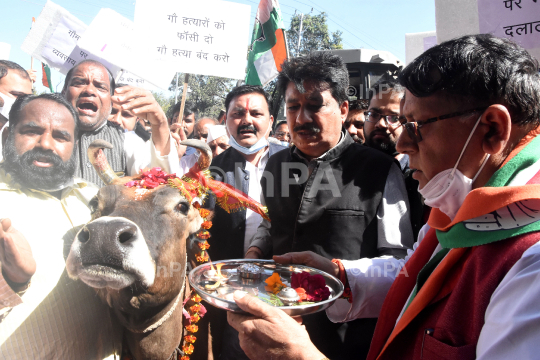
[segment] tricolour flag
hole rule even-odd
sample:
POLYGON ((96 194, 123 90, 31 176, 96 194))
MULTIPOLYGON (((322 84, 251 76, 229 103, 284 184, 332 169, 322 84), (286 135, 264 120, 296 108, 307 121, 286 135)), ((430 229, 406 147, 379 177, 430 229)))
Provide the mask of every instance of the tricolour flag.
POLYGON ((279 6, 278 0, 261 0, 257 12, 251 44, 249 50, 248 67, 245 83, 252 85, 266 85, 276 77, 281 69, 281 64, 287 59, 288 55, 284 26, 279 6))
POLYGON ((47 87, 50 89, 51 93, 55 93, 54 92, 52 85, 51 77, 51 73, 50 69, 48 65, 44 63, 42 63, 42 71, 43 75, 42 78, 42 82, 43 86, 47 87))

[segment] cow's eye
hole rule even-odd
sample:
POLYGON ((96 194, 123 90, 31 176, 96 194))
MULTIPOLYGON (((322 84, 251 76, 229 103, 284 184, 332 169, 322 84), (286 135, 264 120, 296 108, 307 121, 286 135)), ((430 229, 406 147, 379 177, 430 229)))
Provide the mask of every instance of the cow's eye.
POLYGON ((189 210, 189 206, 188 204, 184 202, 180 202, 176 207, 175 210, 185 215, 187 214, 189 210))

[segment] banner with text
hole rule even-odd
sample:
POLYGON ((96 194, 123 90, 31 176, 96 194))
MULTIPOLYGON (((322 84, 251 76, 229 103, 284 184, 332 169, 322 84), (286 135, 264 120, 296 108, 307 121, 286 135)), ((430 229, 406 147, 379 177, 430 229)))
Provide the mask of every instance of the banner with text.
POLYGON ((78 46, 88 53, 94 54, 105 60, 116 67, 134 74, 142 78, 163 89, 167 89, 175 75, 175 71, 172 65, 162 61, 155 61, 147 50, 150 46, 143 38, 144 31, 133 22, 114 11, 110 9, 101 9, 99 13, 93 20, 85 32, 84 36, 78 41, 78 46))
POLYGON ((455 0, 451 1, 443 0, 435 0, 436 25, 437 39, 438 43, 465 35, 483 33, 489 33, 499 37, 510 39, 524 47, 534 56, 540 60, 540 0, 455 0))
POLYGON ((137 0, 135 10, 135 24, 145 28, 143 41, 152 43, 151 52, 156 60, 166 61, 174 65, 174 70, 180 72, 215 76, 238 79, 244 79, 245 75, 247 58, 247 49, 249 38, 250 6, 221 0, 188 1, 168 0, 137 0))
MULTIPOLYGON (((116 77, 122 69, 100 56, 85 50, 81 49, 78 43, 89 27, 73 15, 63 8, 52 2, 48 1, 36 21, 23 43, 21 49, 30 55, 65 75, 74 66, 78 63, 84 60, 94 60, 102 62, 111 72, 116 77)), ((143 79, 127 72, 124 72, 120 81, 129 85, 140 87, 150 90, 156 90, 155 86, 149 83, 143 79)), ((164 89, 168 89, 167 88, 174 75, 174 71, 170 74, 170 78, 164 89)))

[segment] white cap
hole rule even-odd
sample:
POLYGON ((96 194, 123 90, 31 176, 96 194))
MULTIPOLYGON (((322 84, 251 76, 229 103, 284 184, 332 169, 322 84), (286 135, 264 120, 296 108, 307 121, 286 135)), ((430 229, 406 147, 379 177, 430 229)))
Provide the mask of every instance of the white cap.
MULTIPOLYGON (((214 140, 225 135, 226 136, 227 136, 226 129, 224 125, 216 125, 208 128, 207 144, 214 140)), ((227 139, 228 141, 228 136, 227 139)))

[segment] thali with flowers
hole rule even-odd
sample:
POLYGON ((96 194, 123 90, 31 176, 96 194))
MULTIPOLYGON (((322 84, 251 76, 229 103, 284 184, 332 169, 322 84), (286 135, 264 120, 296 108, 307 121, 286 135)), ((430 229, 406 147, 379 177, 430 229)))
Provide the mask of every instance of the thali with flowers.
POLYGON ((191 271, 188 278, 191 286, 204 300, 212 305, 225 310, 242 313, 241 309, 237 306, 233 298, 234 291, 242 291, 284 311, 291 316, 308 314, 324 310, 333 304, 342 294, 344 290, 344 286, 336 277, 317 269, 301 265, 280 265, 271 260, 237 259, 202 264, 191 271))

